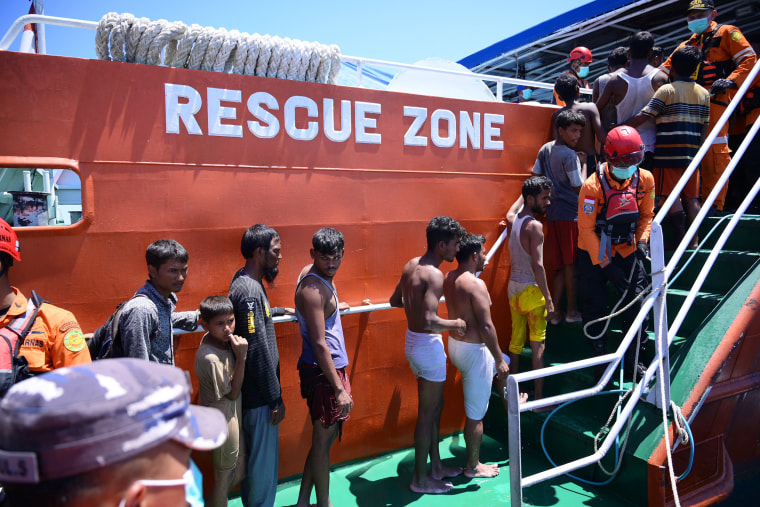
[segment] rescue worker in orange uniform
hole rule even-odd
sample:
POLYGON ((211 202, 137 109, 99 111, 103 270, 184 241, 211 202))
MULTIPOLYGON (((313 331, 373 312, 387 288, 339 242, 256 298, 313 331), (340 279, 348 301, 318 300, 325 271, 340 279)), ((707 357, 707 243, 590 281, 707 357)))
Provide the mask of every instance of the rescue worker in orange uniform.
MULTIPOLYGON (((760 158, 760 135, 756 135, 746 148, 743 156, 736 166, 730 178, 726 200, 727 209, 732 210, 737 209, 744 199, 748 191, 760 177, 760 167, 757 162, 760 158)), ((760 74, 758 74, 739 105, 730 123, 733 122, 729 131, 729 146, 734 151, 738 149, 754 124, 760 117, 760 74)), ((754 214, 760 213, 760 195, 757 195, 747 211, 754 214)), ((753 47, 757 50, 757 45, 753 43, 753 47)))
MULTIPOLYGON (((570 68, 566 73, 573 75, 578 82, 581 88, 589 88, 589 82, 585 79, 589 74, 589 66, 592 62, 592 52, 586 47, 581 46, 573 49, 570 53, 567 60, 570 64, 570 68)), ((554 92, 554 103, 563 107, 567 104, 554 92)), ((584 95, 578 102, 590 102, 590 95, 584 95)))
MULTIPOLYGON (((27 359, 31 374, 43 373, 57 368, 91 362, 90 354, 80 327, 72 313, 40 300, 38 302, 38 311, 31 328, 19 350, 19 355, 27 359)), ((17 288, 10 285, 8 272, 14 261, 21 261, 19 241, 15 232, 4 219, 0 219, 0 328, 10 326, 16 318, 23 318, 29 304, 33 304, 17 288)), ((2 352, 8 354, 6 346, 2 352)))
MULTIPOLYGON (((621 125, 610 131, 605 141, 604 150, 607 161, 599 166, 597 172, 589 176, 581 187, 579 198, 578 225, 579 230, 577 267, 579 292, 582 302, 581 312, 584 329, 597 339, 588 339, 595 355, 607 354, 605 325, 604 321, 585 327, 587 323, 608 315, 607 282, 611 283, 621 296, 625 293, 622 308, 643 291, 647 284, 643 261, 648 255, 648 244, 654 212, 655 185, 652 173, 637 166, 644 160, 644 145, 636 128, 621 125)), ((626 353, 626 373, 630 376, 635 369, 637 380, 643 375, 645 368, 641 361, 641 352, 644 348, 648 318, 646 318, 638 334, 638 361, 636 361, 636 339, 626 353)), ((641 306, 640 300, 622 314, 624 331, 630 327, 641 306)), ((604 368, 597 368, 597 377, 601 376, 604 368)))
MULTIPOLYGON (((718 24, 715 20, 717 13, 713 0, 691 0, 687 12, 687 23, 693 34, 690 39, 680 44, 676 49, 688 45, 696 46, 702 51, 703 59, 694 77, 696 81, 710 92, 711 98, 709 131, 711 132, 738 88, 743 83, 756 61, 756 53, 738 28, 732 25, 718 24)), ((720 131, 701 163, 702 189, 702 203, 710 193, 731 160, 728 144, 728 121, 720 131)), ((714 202, 715 209, 723 211, 726 192, 725 185, 714 202)), ((659 68, 669 75, 671 63, 670 58, 659 68)))

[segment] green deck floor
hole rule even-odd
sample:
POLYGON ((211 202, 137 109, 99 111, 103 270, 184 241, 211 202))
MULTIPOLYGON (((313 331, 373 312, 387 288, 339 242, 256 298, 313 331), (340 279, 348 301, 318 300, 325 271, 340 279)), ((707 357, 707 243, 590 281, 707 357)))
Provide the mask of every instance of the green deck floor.
MULTIPOLYGON (((373 459, 349 463, 333 469, 331 476, 331 502, 335 507, 352 506, 370 507, 411 505, 440 507, 473 505, 482 506, 510 505, 510 488, 507 448, 492 438, 484 435, 480 460, 491 463, 499 463, 503 469, 499 477, 491 479, 468 479, 463 476, 452 479, 455 488, 450 493, 439 495, 424 495, 413 493, 408 489, 413 469, 413 449, 409 448, 383 455, 373 459)), ((563 479, 556 479, 527 489, 523 493, 525 506, 632 506, 636 504, 623 502, 619 498, 606 494, 603 488, 597 488, 563 479)), ((455 434, 441 440, 440 449, 442 457, 447 465, 463 466, 465 450, 462 434, 455 434)), ((292 506, 296 504, 300 483, 300 476, 279 485, 275 506, 292 506)), ((546 464, 527 461, 522 464, 527 469, 543 468, 546 464)), ((230 500, 230 506, 238 507, 243 504, 238 497, 230 500)), ((312 503, 316 499, 312 493, 312 503)))

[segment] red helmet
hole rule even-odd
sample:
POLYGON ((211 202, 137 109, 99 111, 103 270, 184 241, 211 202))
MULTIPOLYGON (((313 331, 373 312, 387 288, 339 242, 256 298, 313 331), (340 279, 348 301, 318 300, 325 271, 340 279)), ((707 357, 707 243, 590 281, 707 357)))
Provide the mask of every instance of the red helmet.
POLYGON ((592 63, 592 54, 590 50, 585 47, 581 46, 573 49, 570 53, 567 61, 571 62, 575 60, 579 60, 584 64, 588 63, 592 63))
POLYGON ((644 160, 644 145, 638 132, 635 128, 628 126, 617 126, 609 132, 605 142, 604 149, 608 162, 615 167, 629 167, 633 165, 638 165, 644 160))
POLYGON ((10 255, 14 259, 21 262, 20 249, 20 245, 16 234, 12 227, 4 220, 0 218, 0 252, 4 252, 10 255))

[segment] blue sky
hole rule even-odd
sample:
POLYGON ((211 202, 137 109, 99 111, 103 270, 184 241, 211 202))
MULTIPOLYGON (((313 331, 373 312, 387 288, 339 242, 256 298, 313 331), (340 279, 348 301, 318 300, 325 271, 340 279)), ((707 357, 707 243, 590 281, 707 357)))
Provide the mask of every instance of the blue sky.
MULTIPOLYGON (((377 1, 355 0, 315 1, 285 0, 101 0, 45 0, 45 14, 96 21, 108 12, 129 13, 154 20, 161 18, 216 27, 338 45, 344 55, 410 63, 433 56, 456 61, 496 42, 585 3, 591 0, 539 0, 519 2, 512 0, 389 0, 377 1)), ((47 26, 47 53, 94 59, 94 31, 47 26)), ((0 0, 0 32, 4 34, 16 18, 28 12, 30 0, 0 0)), ((10 49, 17 50, 20 42, 17 37, 10 49)))

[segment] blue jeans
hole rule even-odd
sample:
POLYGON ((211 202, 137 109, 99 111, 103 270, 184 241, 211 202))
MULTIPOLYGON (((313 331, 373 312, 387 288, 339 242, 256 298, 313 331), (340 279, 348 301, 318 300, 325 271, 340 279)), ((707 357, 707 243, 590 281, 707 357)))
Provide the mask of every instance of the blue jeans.
POLYGON ((243 411, 243 427, 245 435, 246 465, 247 474, 241 485, 241 499, 244 507, 270 507, 274 505, 278 479, 279 427, 270 424, 271 412, 269 406, 264 406, 243 411))

